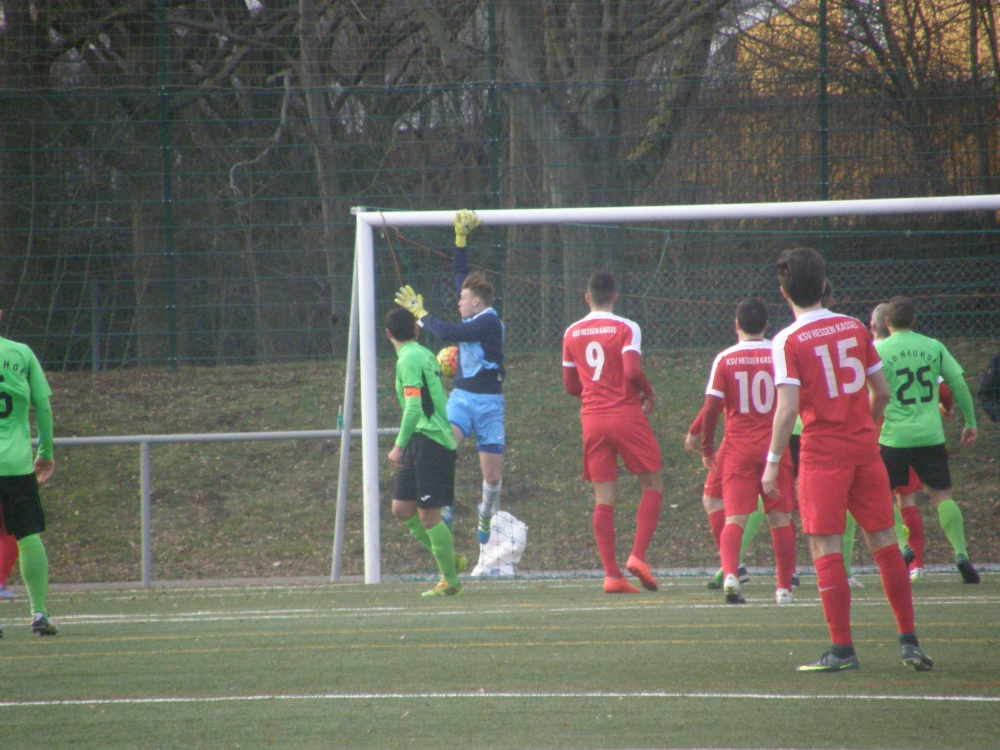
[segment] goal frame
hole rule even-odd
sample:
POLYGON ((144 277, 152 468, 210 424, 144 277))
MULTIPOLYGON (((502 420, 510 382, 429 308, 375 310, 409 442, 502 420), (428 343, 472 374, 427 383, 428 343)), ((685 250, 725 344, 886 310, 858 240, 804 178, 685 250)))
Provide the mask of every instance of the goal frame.
MULTIPOLYGON (((379 228, 420 227, 451 227, 458 210, 406 211, 371 211, 363 207, 354 207, 356 230, 349 337, 346 365, 343 430, 339 470, 332 580, 338 581, 342 546, 347 474, 356 372, 355 361, 360 363, 360 391, 364 556, 364 578, 366 585, 382 582, 380 533, 379 456, 378 438, 380 431, 378 427, 376 345, 378 333, 375 317, 375 282, 374 231, 379 228)), ((848 216, 942 213, 977 211, 1000 211, 1000 193, 987 195, 795 202, 578 208, 492 209, 475 211, 483 226, 559 224, 571 223, 628 224, 655 222, 762 219, 788 219, 848 216)))

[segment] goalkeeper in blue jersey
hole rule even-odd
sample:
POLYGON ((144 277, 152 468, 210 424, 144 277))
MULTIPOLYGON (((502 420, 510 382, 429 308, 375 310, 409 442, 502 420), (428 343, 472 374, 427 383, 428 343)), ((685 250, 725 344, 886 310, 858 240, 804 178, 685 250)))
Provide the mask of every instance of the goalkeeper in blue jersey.
POLYGON ((503 348, 504 326, 493 306, 494 286, 480 273, 470 273, 465 237, 481 222, 472 211, 461 210, 455 218, 456 248, 454 254, 454 280, 459 295, 458 306, 462 324, 451 325, 437 319, 424 309, 422 297, 407 286, 401 288, 395 298, 396 303, 412 312, 420 324, 443 341, 457 342, 459 353, 453 388, 447 403, 447 414, 457 444, 475 432, 483 479, 482 500, 478 507, 479 521, 477 535, 480 544, 486 544, 490 537, 490 520, 499 508, 505 440, 505 404, 502 389, 505 374, 503 348))

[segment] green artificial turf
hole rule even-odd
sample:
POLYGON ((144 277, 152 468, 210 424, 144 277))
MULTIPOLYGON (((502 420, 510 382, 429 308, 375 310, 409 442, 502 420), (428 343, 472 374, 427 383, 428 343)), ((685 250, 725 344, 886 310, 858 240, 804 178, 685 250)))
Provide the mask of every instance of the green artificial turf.
POLYGON ((418 596, 429 584, 290 586, 56 592, 49 609, 62 631, 45 640, 29 633, 23 600, 0 605, 7 632, 0 644, 1 709, 4 748, 214 748, 249 747, 328 748, 551 748, 780 747, 995 748, 999 712, 1000 583, 986 575, 981 586, 963 586, 954 575, 939 575, 915 586, 918 633, 937 665, 929 674, 902 667, 892 616, 875 576, 863 577, 866 588, 854 591, 854 634, 862 670, 832 675, 796 673, 795 665, 817 658, 827 646, 827 633, 812 580, 806 579, 792 606, 773 605, 773 580, 758 576, 744 588, 749 606, 727 606, 698 579, 663 579, 660 592, 626 596, 605 596, 598 581, 467 582, 462 597, 430 600, 418 596))

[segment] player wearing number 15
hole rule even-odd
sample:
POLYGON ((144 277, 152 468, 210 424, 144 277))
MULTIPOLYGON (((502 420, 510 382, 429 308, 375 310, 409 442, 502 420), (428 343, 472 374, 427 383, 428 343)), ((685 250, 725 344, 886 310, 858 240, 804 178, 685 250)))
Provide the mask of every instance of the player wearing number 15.
POLYGON ((850 616, 851 596, 842 553, 841 540, 848 510, 863 531, 882 578, 883 587, 897 622, 903 664, 927 671, 934 663, 921 651, 915 632, 910 578, 895 537, 893 508, 888 476, 879 452, 877 423, 890 396, 880 360, 867 329, 855 319, 823 309, 821 302, 825 279, 825 262, 817 252, 806 247, 783 252, 777 263, 781 294, 790 304, 796 321, 774 336, 773 353, 777 400, 763 488, 770 496, 778 492, 778 468, 799 412, 802 420, 799 473, 799 505, 803 529, 809 538, 821 601, 833 646, 814 663, 800 666, 798 670, 827 672, 858 669, 859 663, 853 647, 850 616))
POLYGON ((617 459, 621 456, 629 473, 636 474, 643 494, 638 509, 634 544, 625 568, 638 578, 644 588, 656 591, 657 585, 644 558, 657 524, 662 497, 661 454, 646 415, 654 411, 656 399, 641 367, 641 332, 637 323, 613 314, 613 306, 617 296, 615 279, 609 272, 597 272, 589 279, 586 296, 591 313, 566 329, 563 341, 563 375, 565 391, 582 400, 581 411, 584 459, 583 478, 593 483, 596 501, 593 517, 593 527, 605 575, 604 589, 606 593, 638 593, 637 589, 624 579, 616 559, 614 512, 616 496, 617 459))

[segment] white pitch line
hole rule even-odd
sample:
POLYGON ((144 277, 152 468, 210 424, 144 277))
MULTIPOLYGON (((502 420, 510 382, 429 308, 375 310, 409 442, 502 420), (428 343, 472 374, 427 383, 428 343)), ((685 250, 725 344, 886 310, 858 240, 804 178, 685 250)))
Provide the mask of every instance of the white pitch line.
MULTIPOLYGON (((426 610, 401 607, 340 608, 336 609, 308 608, 265 610, 199 611, 166 615, 153 613, 89 615, 84 614, 66 615, 58 618, 58 625, 83 625, 181 623, 209 623, 249 619, 256 620, 278 620, 353 617, 386 617, 390 616, 423 617, 493 616, 527 614, 640 611, 675 611, 732 608, 720 602, 697 604, 684 604, 651 601, 645 604, 627 605, 602 605, 571 607, 496 609, 475 610, 471 609, 426 610)), ((930 605, 979 604, 994 605, 1000 603, 997 598, 947 597, 931 597, 915 600, 915 604, 930 605)), ((851 603, 854 608, 888 606, 884 599, 856 600, 851 603)), ((798 608, 814 608, 820 605, 818 598, 781 606, 782 610, 798 608)), ((760 603, 777 607, 768 599, 748 599, 748 604, 760 603)), ((19 627, 17 623, 7 627, 19 627)))
POLYGON ((521 692, 511 691, 493 692, 480 690, 464 692, 380 693, 271 694, 228 696, 68 699, 62 700, 0 701, 0 707, 19 708, 62 706, 125 705, 182 704, 266 701, 271 700, 323 700, 327 701, 441 699, 492 699, 537 700, 633 698, 684 699, 803 700, 911 701, 924 702, 1000 703, 1000 696, 924 695, 902 694, 797 694, 717 692, 619 691, 571 691, 521 692))

